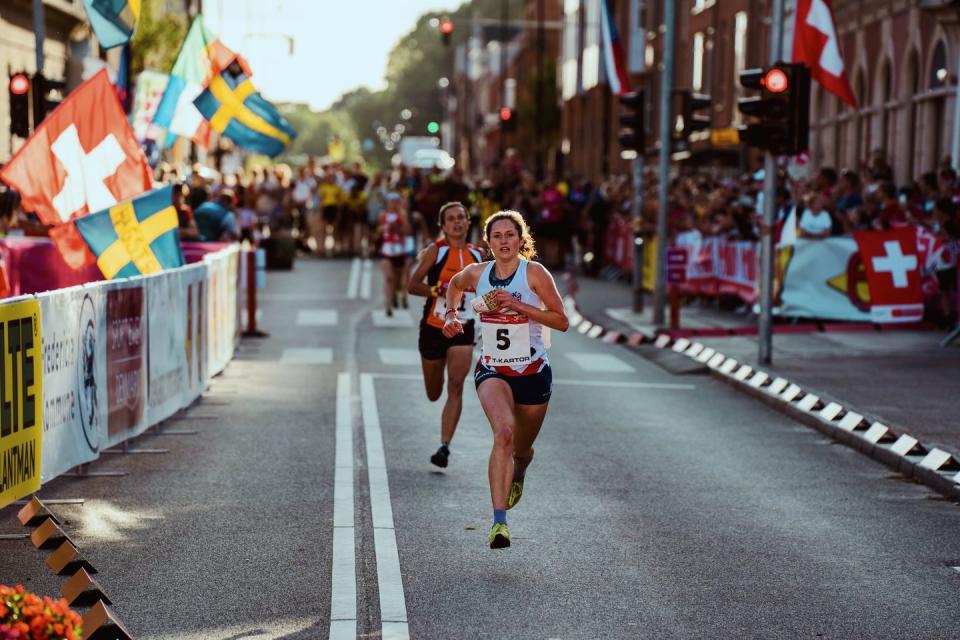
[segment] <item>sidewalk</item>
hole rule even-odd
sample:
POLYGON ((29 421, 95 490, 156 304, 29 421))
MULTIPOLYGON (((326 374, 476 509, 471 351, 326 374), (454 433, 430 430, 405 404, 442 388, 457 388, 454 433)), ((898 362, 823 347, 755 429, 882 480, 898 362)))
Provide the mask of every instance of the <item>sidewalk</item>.
MULTIPOLYGON (((954 403, 956 390, 960 384, 960 341, 947 348, 938 346, 946 334, 939 331, 866 330, 853 332, 837 331, 775 334, 773 340, 773 364, 762 369, 794 382, 827 401, 835 401, 871 420, 879 420, 899 433, 908 432, 924 443, 937 446, 960 458, 960 425, 954 403)), ((635 314, 631 311, 632 291, 627 284, 581 277, 575 298, 578 310, 591 321, 611 331, 619 331, 629 336, 638 332, 652 337, 657 333, 651 317, 652 295, 647 294, 645 314, 635 314)), ((719 328, 742 329, 754 324, 749 316, 689 304, 681 310, 681 329, 719 328)), ((757 369, 758 344, 756 336, 731 336, 690 338, 757 369)))

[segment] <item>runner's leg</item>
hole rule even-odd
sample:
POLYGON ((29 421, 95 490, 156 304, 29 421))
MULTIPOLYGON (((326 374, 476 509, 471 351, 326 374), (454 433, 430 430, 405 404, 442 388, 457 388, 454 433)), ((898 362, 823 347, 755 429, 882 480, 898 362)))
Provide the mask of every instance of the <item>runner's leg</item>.
POLYGON ((533 444, 538 435, 543 423, 549 403, 544 403, 539 405, 517 405, 515 410, 516 420, 514 443, 514 457, 520 467, 518 470, 521 477, 526 467, 533 458, 533 444))
POLYGON ((494 510, 505 510, 513 471, 513 434, 515 425, 513 396, 511 388, 506 381, 495 378, 482 381, 477 390, 479 399, 493 430, 493 445, 488 465, 488 474, 492 502, 494 510))
POLYGON ((429 400, 434 403, 442 395, 444 379, 444 369, 447 362, 445 359, 428 359, 421 357, 421 361, 426 393, 429 400))
POLYGON ((394 281, 394 269, 389 258, 383 258, 381 261, 381 269, 384 280, 384 307, 388 314, 392 313, 395 286, 394 281))
POLYGON ((470 370, 473 360, 473 347, 464 345, 451 347, 447 350, 447 398, 443 409, 441 423, 441 442, 449 445, 455 433, 462 410, 464 380, 470 370))

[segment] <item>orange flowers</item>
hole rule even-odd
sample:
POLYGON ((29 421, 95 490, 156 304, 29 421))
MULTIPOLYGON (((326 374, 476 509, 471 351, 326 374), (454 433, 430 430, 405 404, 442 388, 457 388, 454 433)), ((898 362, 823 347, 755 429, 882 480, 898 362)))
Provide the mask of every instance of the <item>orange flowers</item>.
POLYGON ((64 599, 54 600, 48 597, 41 597, 26 591, 22 585, 17 585, 14 589, 0 584, 0 640, 81 640, 82 636, 81 624, 82 620, 79 614, 71 610, 64 599))

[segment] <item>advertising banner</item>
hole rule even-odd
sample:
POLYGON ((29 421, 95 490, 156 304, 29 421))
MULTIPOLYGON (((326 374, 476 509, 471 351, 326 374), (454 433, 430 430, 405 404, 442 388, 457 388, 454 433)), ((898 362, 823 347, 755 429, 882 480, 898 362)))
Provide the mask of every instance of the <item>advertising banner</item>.
POLYGON ((118 281, 103 285, 106 293, 106 312, 105 317, 107 352, 108 414, 108 444, 112 446, 143 431, 146 427, 146 349, 145 344, 146 332, 145 299, 142 278, 118 281))
POLYGON ((204 261, 207 267, 207 331, 208 375, 215 375, 225 368, 233 354, 237 332, 236 311, 236 286, 239 273, 237 260, 238 252, 235 247, 205 257, 204 261))
POLYGON ((777 259, 777 282, 775 306, 783 316, 825 318, 849 321, 870 321, 870 292, 856 242, 847 236, 817 240, 798 239, 794 245, 779 249, 777 259))
POLYGON ((9 301, 0 307, 0 356, 0 439, 0 508, 39 489, 41 482, 42 438, 44 404, 42 362, 42 331, 40 303, 36 299, 9 301))
POLYGON ((148 379, 147 396, 148 400, 147 419, 149 425, 157 424, 177 412, 182 407, 188 383, 187 353, 184 347, 187 329, 184 321, 187 291, 182 284, 182 272, 177 268, 144 279, 144 285, 147 292, 148 328, 148 379))
POLYGON ((203 392, 207 382, 206 371, 206 309, 205 294, 206 266, 201 264, 181 268, 181 286, 185 292, 185 306, 181 320, 185 330, 183 347, 187 372, 183 396, 181 400, 181 406, 186 407, 203 392))
POLYGON ((43 343, 44 422, 43 437, 44 442, 41 471, 42 481, 46 482, 75 466, 95 460, 107 440, 107 411, 105 325, 101 322, 104 312, 104 297, 99 286, 70 288, 42 294, 38 298, 41 310, 43 343))

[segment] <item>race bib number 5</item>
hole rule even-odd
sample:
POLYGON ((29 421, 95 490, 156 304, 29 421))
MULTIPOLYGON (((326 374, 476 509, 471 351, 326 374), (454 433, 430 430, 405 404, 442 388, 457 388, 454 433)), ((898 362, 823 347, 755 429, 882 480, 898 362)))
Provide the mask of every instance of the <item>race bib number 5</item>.
POLYGON ((531 348, 529 322, 527 317, 523 315, 493 314, 482 314, 481 319, 482 342, 483 348, 483 364, 491 366, 520 366, 529 364, 531 360, 531 348))

